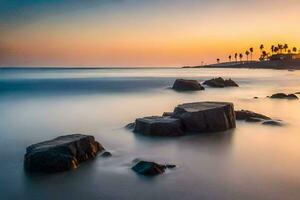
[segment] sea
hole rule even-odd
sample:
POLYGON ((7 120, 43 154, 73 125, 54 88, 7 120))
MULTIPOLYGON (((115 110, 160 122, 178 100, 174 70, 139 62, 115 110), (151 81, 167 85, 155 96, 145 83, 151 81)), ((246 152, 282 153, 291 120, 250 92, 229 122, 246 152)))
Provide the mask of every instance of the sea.
POLYGON ((13 199, 28 200, 64 200, 68 199, 77 200, 87 199, 92 200, 132 200, 136 199, 211 200, 300 200, 300 100, 271 99, 266 97, 278 92, 293 93, 300 92, 300 71, 263 69, 157 68, 21 68, 0 68, 0 199, 5 200, 13 199), (129 123, 134 122, 136 118, 161 115, 165 112, 171 112, 177 104, 202 101, 218 101, 233 102, 236 110, 245 109, 264 114, 274 119, 282 120, 284 125, 281 127, 238 121, 236 129, 214 133, 205 133, 169 138, 142 136, 124 128, 129 123), (81 164, 78 169, 54 174, 28 174, 23 167, 23 161, 27 146, 63 135, 75 133, 93 135, 106 149, 112 153, 112 157, 106 158, 99 156, 92 160, 81 164), (220 77, 231 78, 238 83, 240 87, 224 88, 206 88, 202 91, 190 92, 177 92, 171 89, 173 82, 178 78, 194 79, 200 82, 211 78, 220 77), (136 158, 178 165, 175 169, 167 170, 164 174, 153 177, 144 177, 131 170, 132 162, 136 158))

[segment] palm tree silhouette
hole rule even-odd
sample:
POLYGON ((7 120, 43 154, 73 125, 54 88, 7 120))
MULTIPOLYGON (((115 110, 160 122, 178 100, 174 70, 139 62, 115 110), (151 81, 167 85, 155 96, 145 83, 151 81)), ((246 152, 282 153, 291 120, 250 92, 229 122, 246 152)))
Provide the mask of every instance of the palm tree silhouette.
POLYGON ((260 48, 262 54, 263 48, 264 50, 264 45, 262 44, 261 43, 260 48))
POLYGON ((262 59, 265 60, 266 59, 268 54, 266 53, 268 52, 264 51, 262 53, 262 59))
POLYGON ((254 49, 252 48, 254 47, 250 47, 249 51, 250 49, 250 54, 251 60, 252 62, 252 57, 254 49))
POLYGON ((234 58, 235 56, 235 61, 237 62, 238 53, 235 53, 234 58))
POLYGON ((227 57, 229 58, 229 62, 231 62, 231 60, 232 56, 230 55, 227 57))
POLYGON ((283 48, 285 52, 287 52, 288 46, 288 44, 284 44, 283 48))
POLYGON ((217 63, 220 63, 220 59, 218 57, 217 59, 217 63))
POLYGON ((275 46, 274 48, 274 52, 277 53, 278 53, 279 49, 279 48, 275 46))
POLYGON ((282 53, 283 45, 282 44, 278 44, 278 49, 280 53, 282 53))
POLYGON ((240 62, 242 62, 243 54, 241 53, 239 54, 240 62))
POLYGON ((273 55, 275 46, 273 44, 271 47, 272 56, 273 55))
POLYGON ((297 52, 297 48, 295 47, 293 47, 292 51, 296 53, 297 52))
POLYGON ((245 53, 247 57, 247 63, 248 61, 248 57, 250 53, 247 49, 247 51, 245 53))

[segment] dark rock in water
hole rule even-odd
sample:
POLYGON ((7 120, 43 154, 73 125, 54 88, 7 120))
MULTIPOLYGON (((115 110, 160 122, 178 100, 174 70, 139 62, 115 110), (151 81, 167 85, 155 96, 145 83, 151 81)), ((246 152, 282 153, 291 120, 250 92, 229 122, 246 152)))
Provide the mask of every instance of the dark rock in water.
POLYGON ((295 94, 291 94, 279 93, 275 93, 277 94, 273 94, 270 98, 286 99, 298 99, 298 98, 295 94))
POLYGON ((234 107, 232 103, 222 102, 197 102, 195 103, 191 103, 183 104, 178 106, 174 109, 174 113, 172 117, 177 118, 181 120, 183 124, 184 130, 188 132, 209 132, 224 131, 236 127, 235 118, 234 107))
POLYGON ((224 80, 223 78, 219 77, 220 78, 215 78, 208 80, 204 81, 203 84, 206 85, 207 85, 211 87, 216 87, 220 88, 227 87, 238 87, 238 84, 231 79, 224 80))
POLYGON ((257 119, 268 120, 272 119, 271 118, 266 116, 262 114, 257 113, 247 110, 238 110, 240 111, 235 111, 235 115, 237 120, 245 120, 252 121, 252 122, 257 119))
POLYGON ((264 120, 260 118, 248 117, 250 118, 248 118, 244 121, 249 122, 261 122, 264 120))
POLYGON ((153 117, 148 117, 140 118, 136 119, 135 125, 134 132, 141 133, 146 135, 157 136, 179 136, 184 134, 182 130, 181 120, 169 117, 151 116, 153 117))
POLYGON ((255 96, 254 99, 258 99, 259 98, 255 96))
POLYGON ((128 124, 125 126, 125 128, 130 129, 134 129, 135 125, 135 123, 133 122, 128 124))
POLYGON ((101 155, 101 157, 111 157, 113 155, 108 151, 104 151, 101 155))
POLYGON ((153 176, 164 173, 166 168, 174 168, 177 166, 175 165, 170 164, 164 165, 158 164, 154 162, 150 161, 137 161, 137 162, 132 168, 132 170, 139 174, 147 176, 153 176))
POLYGON ((279 126, 283 126, 282 122, 274 120, 267 120, 262 123, 264 125, 279 126))
POLYGON ((173 112, 164 112, 162 116, 165 117, 174 115, 173 114, 173 112))
POLYGON ((172 89, 179 91, 191 91, 204 90, 204 87, 202 86, 201 85, 198 81, 194 80, 177 79, 174 83, 172 89))
POLYGON ((63 171, 72 169, 76 169, 80 163, 95 157, 97 153, 104 150, 103 146, 96 141, 95 141, 94 137, 89 135, 74 134, 72 135, 61 136, 52 140, 46 141, 32 145, 27 147, 25 156, 24 161, 24 166, 26 170, 33 172, 37 171, 42 172, 49 172, 47 173, 63 171))

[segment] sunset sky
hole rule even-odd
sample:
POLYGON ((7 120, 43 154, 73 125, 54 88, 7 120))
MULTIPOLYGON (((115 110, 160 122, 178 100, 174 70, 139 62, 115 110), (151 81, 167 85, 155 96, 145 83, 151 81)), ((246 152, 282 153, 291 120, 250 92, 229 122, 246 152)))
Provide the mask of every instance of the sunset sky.
POLYGON ((291 47, 296 46, 300 48, 300 4, 299 0, 153 0, 4 0, 0 0, 0 66, 88 66, 111 67, 144 67, 155 66, 159 67, 191 65, 201 64, 201 61, 212 64, 218 58, 226 62, 228 55, 237 52, 244 53, 247 48, 254 47, 257 56, 259 44, 263 43, 269 51, 271 43, 288 43, 291 47))

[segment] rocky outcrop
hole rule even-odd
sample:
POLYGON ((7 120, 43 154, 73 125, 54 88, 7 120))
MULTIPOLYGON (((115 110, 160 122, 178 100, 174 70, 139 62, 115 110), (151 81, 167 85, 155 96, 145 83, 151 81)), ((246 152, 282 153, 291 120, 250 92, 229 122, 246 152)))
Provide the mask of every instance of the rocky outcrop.
POLYGON ((172 87, 172 89, 179 91, 191 91, 204 90, 204 88, 198 81, 194 80, 178 79, 174 82, 174 83, 172 87))
POLYGON ((254 122, 255 121, 270 120, 271 118, 262 114, 257 113, 252 111, 246 110, 237 110, 239 111, 235 111, 235 115, 237 120, 243 120, 250 121, 254 122))
POLYGON ((263 125, 276 126, 283 126, 284 125, 281 121, 277 120, 267 120, 262 123, 263 125))
POLYGON ((24 166, 27 171, 34 172, 56 172, 68 170, 78 168, 79 164, 85 161, 93 158, 100 152, 104 150, 103 146, 95 140, 93 136, 87 135, 75 134, 58 137, 54 139, 31 145, 32 146, 27 147, 25 156, 24 161, 24 166))
POLYGON ((208 80, 204 81, 203 84, 212 87, 222 88, 227 87, 239 87, 238 84, 231 79, 227 79, 225 80, 221 77, 217 78, 215 78, 208 80))
POLYGON ((222 102, 198 102, 194 103, 190 103, 179 105, 175 108, 173 112, 165 114, 163 117, 157 116, 148 117, 140 118, 136 119, 135 124, 134 132, 141 133, 146 135, 157 136, 177 136, 184 135, 190 132, 196 133, 207 132, 211 132, 224 131, 235 127, 235 115, 233 105, 232 103, 222 102))
POLYGON ((179 105, 174 109, 174 113, 172 117, 180 119, 186 132, 209 132, 224 131, 236 127, 235 118, 234 107, 232 103, 222 102, 197 102, 195 103, 190 103, 179 105))
POLYGON ((164 165, 156 163, 151 161, 146 161, 140 160, 136 162, 132 168, 132 170, 139 174, 147 176, 153 176, 158 175, 164 173, 167 168, 174 168, 177 166, 173 165, 169 165, 171 164, 164 165))
POLYGON ((137 118, 135 122, 134 132, 141 133, 146 135, 157 136, 179 136, 184 134, 182 130, 182 125, 180 120, 178 119, 169 117, 151 116, 152 117, 137 118))
POLYGON ((298 99, 298 98, 295 94, 291 94, 279 93, 275 93, 277 94, 273 94, 270 98, 281 99, 298 99))

